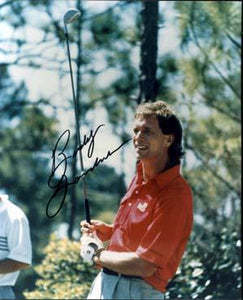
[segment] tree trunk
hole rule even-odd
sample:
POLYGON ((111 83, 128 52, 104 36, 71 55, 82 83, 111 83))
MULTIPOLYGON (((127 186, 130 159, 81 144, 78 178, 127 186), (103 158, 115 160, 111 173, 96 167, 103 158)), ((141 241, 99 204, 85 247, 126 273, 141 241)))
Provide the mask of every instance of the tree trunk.
POLYGON ((139 81, 140 87, 140 91, 138 99, 138 103, 145 102, 151 100, 151 101, 155 100, 158 92, 158 82, 156 78, 157 61, 158 39, 158 31, 159 1, 146 2, 142 1, 142 6, 141 15, 142 19, 141 28, 141 39, 140 62, 140 76, 139 81))

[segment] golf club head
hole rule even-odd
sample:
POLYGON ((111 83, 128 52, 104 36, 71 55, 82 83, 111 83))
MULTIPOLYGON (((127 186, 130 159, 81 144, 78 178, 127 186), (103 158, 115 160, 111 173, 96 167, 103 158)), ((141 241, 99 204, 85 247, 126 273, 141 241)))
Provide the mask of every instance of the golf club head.
POLYGON ((63 21, 65 25, 73 22, 78 18, 80 17, 81 13, 78 9, 74 8, 70 8, 64 15, 63 17, 63 21))

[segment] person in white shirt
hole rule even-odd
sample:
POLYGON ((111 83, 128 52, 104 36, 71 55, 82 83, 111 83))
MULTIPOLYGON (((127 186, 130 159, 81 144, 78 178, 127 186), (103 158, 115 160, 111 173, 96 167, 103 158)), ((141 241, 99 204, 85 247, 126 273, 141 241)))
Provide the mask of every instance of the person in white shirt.
POLYGON ((29 226, 28 220, 23 211, 17 206, 8 200, 8 195, 0 195, 0 299, 15 299, 15 295, 13 289, 21 269, 27 268, 31 265, 32 257, 32 250, 29 226))

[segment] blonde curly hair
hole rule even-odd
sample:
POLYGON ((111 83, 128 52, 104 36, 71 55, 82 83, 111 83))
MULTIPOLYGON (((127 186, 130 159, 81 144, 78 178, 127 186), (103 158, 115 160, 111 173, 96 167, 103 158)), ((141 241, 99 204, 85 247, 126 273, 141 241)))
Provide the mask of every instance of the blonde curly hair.
POLYGON ((155 115, 159 116, 168 117, 172 115, 175 115, 175 110, 167 103, 161 100, 154 102, 148 102, 141 104, 138 106, 135 114, 135 118, 136 118, 140 116, 146 116, 155 115))

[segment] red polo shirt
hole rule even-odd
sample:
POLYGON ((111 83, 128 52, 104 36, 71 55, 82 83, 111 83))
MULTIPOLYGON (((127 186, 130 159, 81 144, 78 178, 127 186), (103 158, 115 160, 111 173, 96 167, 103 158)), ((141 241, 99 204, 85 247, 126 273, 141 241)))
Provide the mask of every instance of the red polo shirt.
POLYGON ((179 265, 192 229, 193 217, 192 195, 191 190, 188 184, 179 173, 180 165, 175 166, 159 174, 154 178, 146 183, 142 184, 142 165, 139 163, 137 175, 133 179, 126 194, 122 200, 117 214, 115 220, 112 234, 108 250, 122 252, 135 252, 143 259, 156 265, 157 269, 151 277, 144 277, 144 280, 158 290, 165 292, 169 280, 174 276, 179 265))

